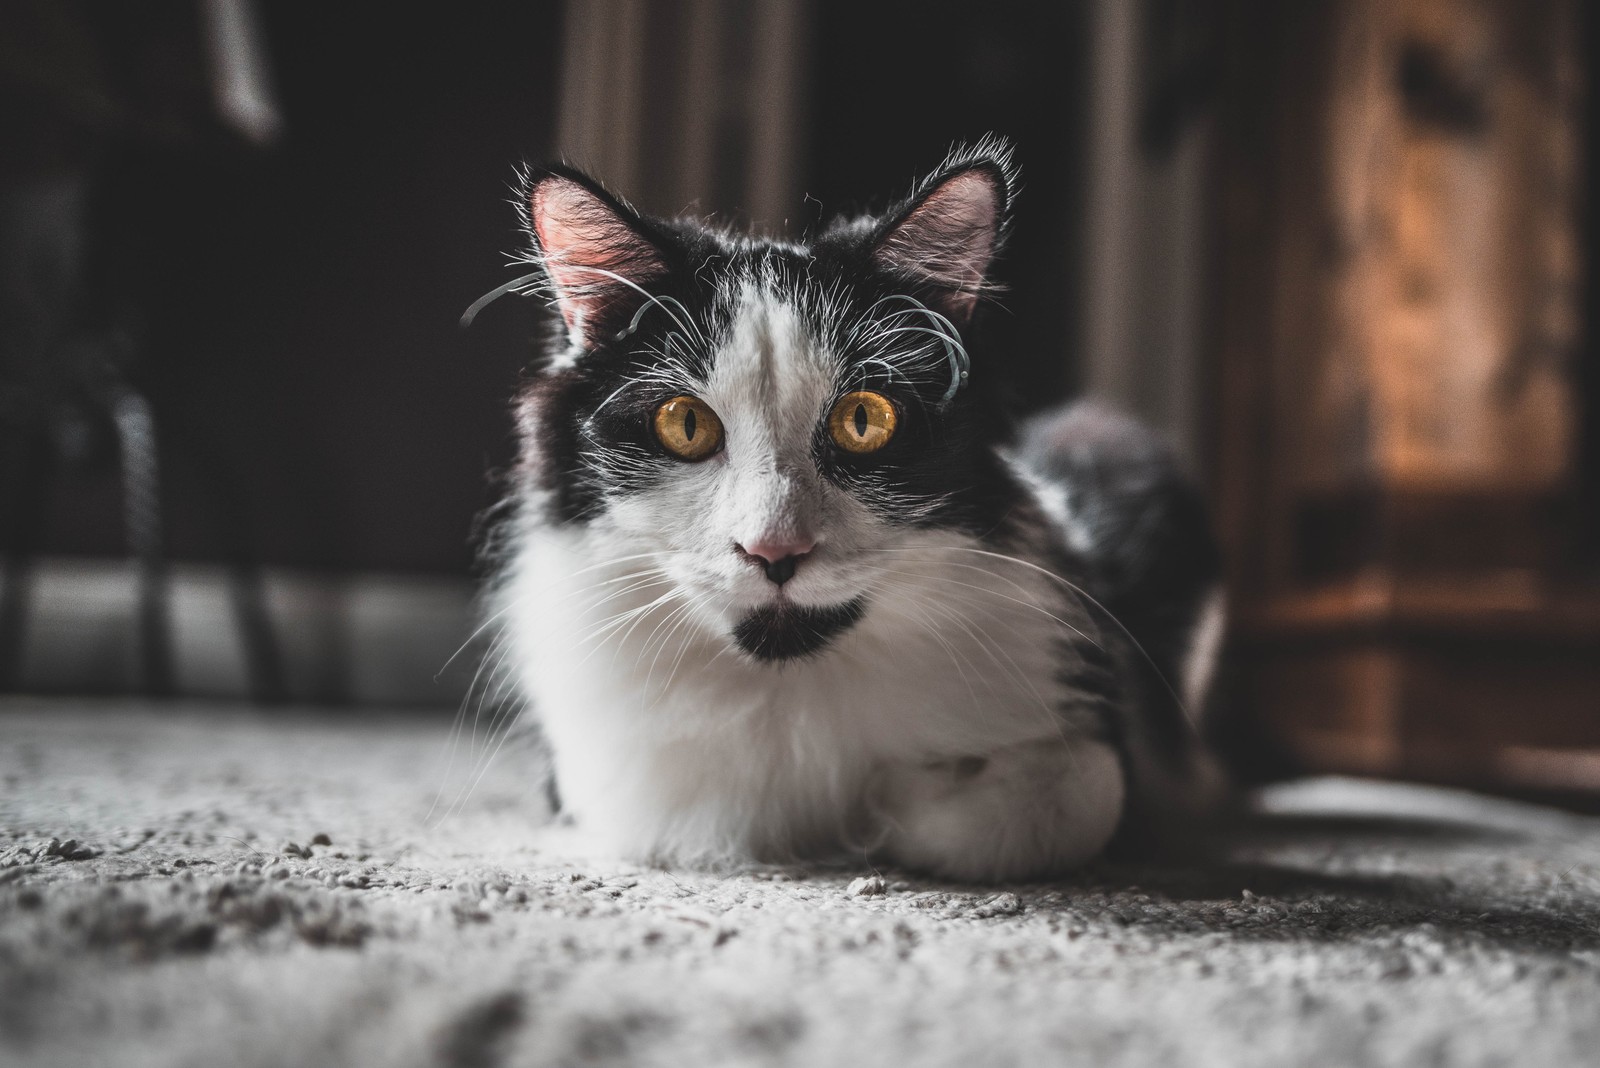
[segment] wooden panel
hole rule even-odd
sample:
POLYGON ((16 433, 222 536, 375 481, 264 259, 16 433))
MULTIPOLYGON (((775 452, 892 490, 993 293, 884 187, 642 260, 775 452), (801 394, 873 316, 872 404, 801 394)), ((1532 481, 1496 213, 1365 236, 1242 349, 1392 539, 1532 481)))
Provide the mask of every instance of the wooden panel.
POLYGON ((1580 340, 1583 57, 1578 48, 1578 0, 1352 0, 1320 6, 1240 1, 1230 23, 1219 201, 1222 268, 1216 480, 1235 602, 1244 714, 1300 766, 1510 787, 1583 780, 1600 748, 1600 585, 1579 559, 1577 491, 1580 340))

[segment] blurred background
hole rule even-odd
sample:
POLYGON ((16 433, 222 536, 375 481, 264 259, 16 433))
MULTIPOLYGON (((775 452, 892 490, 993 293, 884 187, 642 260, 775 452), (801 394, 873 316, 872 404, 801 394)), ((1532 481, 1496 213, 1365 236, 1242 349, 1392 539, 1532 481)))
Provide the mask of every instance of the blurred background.
POLYGON ((413 6, 200 0, 146 4, 4 0, 0 15, 0 691, 450 706, 465 692, 476 655, 445 663, 473 630, 474 526, 513 450, 506 404, 539 331, 535 307, 500 300, 463 333, 460 312, 510 276, 505 255, 520 246, 508 186, 518 161, 566 157, 654 212, 707 214, 769 232, 799 234, 830 213, 883 204, 959 142, 997 131, 1015 140, 1025 175, 993 348, 1024 412, 1088 392, 1152 421, 1211 491, 1230 561, 1234 633, 1218 724, 1247 775, 1332 770, 1446 781, 1587 802, 1600 794, 1600 365, 1595 346, 1594 219, 1585 193, 1594 144, 1591 8, 1578 0, 1087 0, 1081 3, 795 0, 413 6))

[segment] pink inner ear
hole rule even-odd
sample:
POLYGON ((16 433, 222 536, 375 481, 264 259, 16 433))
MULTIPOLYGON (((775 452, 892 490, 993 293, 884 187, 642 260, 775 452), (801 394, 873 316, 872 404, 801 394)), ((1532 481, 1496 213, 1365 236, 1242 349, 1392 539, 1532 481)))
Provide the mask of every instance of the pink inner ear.
POLYGON ((630 281, 636 285, 665 271, 665 265, 654 247, 616 214, 610 206, 578 183, 564 178, 549 178, 535 186, 530 199, 531 218, 547 268, 557 288, 560 307, 569 328, 578 328, 630 281))
POLYGON ((969 170, 950 178, 931 193, 883 239, 873 256, 880 265, 922 278, 946 292, 941 309, 959 322, 969 318, 982 292, 994 251, 999 229, 1000 193, 994 177, 986 171, 969 170))

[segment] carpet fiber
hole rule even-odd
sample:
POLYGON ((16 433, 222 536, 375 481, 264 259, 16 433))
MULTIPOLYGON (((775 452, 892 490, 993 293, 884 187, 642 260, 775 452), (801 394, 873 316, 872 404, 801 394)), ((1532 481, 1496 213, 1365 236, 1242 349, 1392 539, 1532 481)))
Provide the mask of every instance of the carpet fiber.
POLYGON ((577 859, 557 832, 547 832, 524 754, 507 749, 480 782, 465 742, 451 767, 448 716, 242 712, 197 706, 0 702, 0 1062, 9 1065, 384 1065, 652 1064, 941 1065, 1600 1065, 1600 820, 1439 790, 1338 780, 1302 781, 1261 795, 1260 814, 1206 859, 1158 866, 1101 865, 1064 883, 988 888, 941 885, 890 871, 767 869, 720 877, 577 859))

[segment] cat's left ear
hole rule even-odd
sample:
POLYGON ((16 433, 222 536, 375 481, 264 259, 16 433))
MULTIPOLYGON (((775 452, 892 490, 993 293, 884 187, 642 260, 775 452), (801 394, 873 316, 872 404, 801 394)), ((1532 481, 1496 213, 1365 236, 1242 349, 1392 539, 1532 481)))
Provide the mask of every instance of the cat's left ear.
POLYGON ((549 289, 575 343, 590 346, 609 320, 647 298, 646 287, 669 271, 663 245, 644 218, 583 173, 566 167, 551 167, 525 175, 522 192, 528 229, 533 240, 536 259, 549 280, 549 289))
POLYGON ((1009 144, 997 138, 987 138, 972 149, 957 149, 939 169, 921 182, 911 196, 886 218, 874 242, 872 256, 876 265, 906 277, 932 296, 935 308, 961 327, 970 322, 980 297, 994 289, 989 273, 1006 234, 1017 175, 1009 144))

